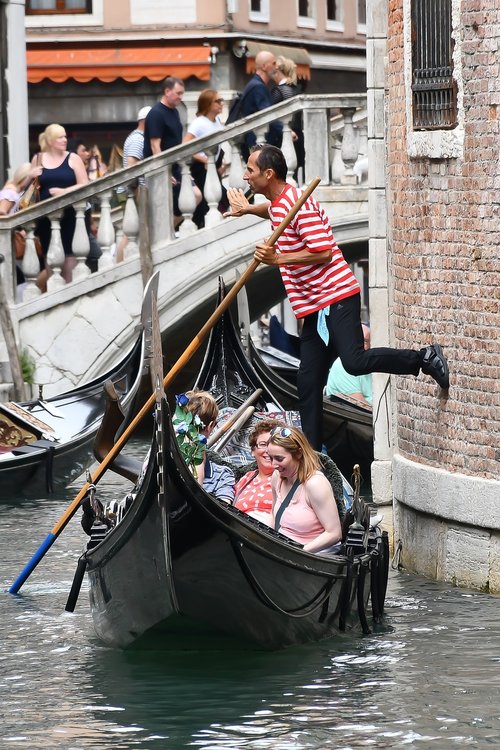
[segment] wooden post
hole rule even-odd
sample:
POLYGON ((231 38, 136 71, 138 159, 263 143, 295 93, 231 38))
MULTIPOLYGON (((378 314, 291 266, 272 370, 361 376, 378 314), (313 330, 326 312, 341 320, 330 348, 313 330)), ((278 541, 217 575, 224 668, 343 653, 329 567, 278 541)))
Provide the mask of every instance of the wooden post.
POLYGON ((148 190, 143 186, 139 185, 137 189, 137 196, 139 220, 140 231, 139 232, 139 250, 141 271, 144 288, 146 286, 153 273, 154 268, 151 250, 149 232, 148 195, 148 190))

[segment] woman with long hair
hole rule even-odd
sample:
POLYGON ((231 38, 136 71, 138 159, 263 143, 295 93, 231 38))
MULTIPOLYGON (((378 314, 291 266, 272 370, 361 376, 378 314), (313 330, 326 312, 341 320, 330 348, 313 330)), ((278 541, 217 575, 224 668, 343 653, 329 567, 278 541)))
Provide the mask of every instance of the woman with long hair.
MULTIPOLYGON (((203 137, 219 131, 223 128, 220 118, 223 107, 224 100, 215 89, 203 89, 198 98, 196 117, 188 128, 182 142, 188 142, 194 139, 203 137)), ((192 177, 202 196, 206 179, 208 160, 208 155, 204 152, 194 153, 190 168, 192 177)), ((204 225, 204 217, 208 210, 208 205, 203 196, 193 215, 193 220, 199 229, 204 225)), ((216 165, 220 178, 224 171, 222 151, 219 147, 216 157, 216 165)), ((222 185, 223 191, 222 203, 225 203, 225 190, 222 185)))
POLYGON ((335 551, 342 535, 341 523, 331 484, 321 470, 318 456, 303 433, 295 427, 275 427, 270 434, 267 451, 274 470, 272 480, 274 525, 277 530, 303 545, 305 551, 326 553, 335 551))
MULTIPOLYGON (((301 93, 300 89, 297 82, 297 67, 294 61, 279 55, 276 60, 276 70, 274 78, 275 85, 272 91, 272 96, 274 104, 293 97, 301 93)), ((297 111, 293 115, 290 121, 293 141, 297 159, 297 169, 304 166, 305 155, 304 146, 304 139, 302 119, 302 111, 297 111)))

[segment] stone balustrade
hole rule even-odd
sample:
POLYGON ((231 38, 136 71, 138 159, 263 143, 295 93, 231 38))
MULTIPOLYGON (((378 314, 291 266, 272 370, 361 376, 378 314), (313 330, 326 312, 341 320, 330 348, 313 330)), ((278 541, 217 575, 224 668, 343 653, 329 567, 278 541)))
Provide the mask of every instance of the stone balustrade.
POLYGON ((35 299, 43 293, 36 284, 39 268, 34 235, 37 219, 45 215, 50 219, 52 230, 46 261, 52 273, 47 281, 47 293, 55 292, 68 284, 63 275, 64 254, 60 232, 60 219, 66 206, 73 206, 76 213, 76 225, 72 247, 75 258, 72 281, 81 281, 90 275, 89 258, 90 242, 85 220, 85 213, 89 203, 99 206, 97 238, 101 253, 96 265, 99 273, 112 269, 117 263, 116 245, 125 244, 123 259, 139 257, 142 234, 147 230, 148 246, 152 250, 179 237, 186 237, 198 230, 192 219, 196 204, 189 167, 193 154, 203 150, 209 155, 204 193, 209 209, 205 217, 205 227, 213 228, 224 219, 218 208, 222 192, 215 162, 216 149, 223 146, 227 168, 224 184, 233 187, 246 187, 243 177, 245 167, 237 143, 247 131, 254 130, 258 141, 263 141, 270 121, 280 119, 283 124, 283 150, 289 169, 287 179, 293 181, 297 163, 289 122, 294 112, 299 110, 303 113, 304 144, 307 157, 304 168, 298 175, 299 184, 306 184, 319 174, 322 185, 354 186, 360 183, 359 175, 367 171, 355 168, 360 156, 360 146, 367 135, 363 117, 367 97, 359 95, 296 96, 229 126, 220 132, 179 146, 124 170, 117 171, 64 195, 43 202, 8 217, 0 217, 0 252, 5 258, 4 279, 5 293, 10 303, 21 301, 16 293, 16 272, 11 233, 21 226, 26 232, 26 249, 21 266, 26 282, 22 291, 22 303, 35 299), (182 178, 178 205, 184 219, 177 233, 174 228, 171 184, 172 168, 175 163, 181 164, 182 178), (142 216, 147 217, 146 224, 140 220, 134 187, 142 177, 147 187, 138 189, 147 204, 142 216), (115 190, 124 186, 128 196, 124 207, 113 208, 115 190), (126 244, 119 241, 126 235, 126 244))

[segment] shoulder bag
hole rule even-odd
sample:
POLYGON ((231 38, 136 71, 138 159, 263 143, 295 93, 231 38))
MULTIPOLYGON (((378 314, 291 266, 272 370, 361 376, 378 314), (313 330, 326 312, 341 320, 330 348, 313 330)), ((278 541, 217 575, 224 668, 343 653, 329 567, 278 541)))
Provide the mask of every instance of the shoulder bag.
MULTIPOLYGON (((19 209, 24 209, 39 202, 40 200, 40 191, 41 187, 37 176, 36 178, 35 176, 22 195, 19 201, 19 209)), ((37 165, 41 165, 41 154, 38 154, 37 165)))

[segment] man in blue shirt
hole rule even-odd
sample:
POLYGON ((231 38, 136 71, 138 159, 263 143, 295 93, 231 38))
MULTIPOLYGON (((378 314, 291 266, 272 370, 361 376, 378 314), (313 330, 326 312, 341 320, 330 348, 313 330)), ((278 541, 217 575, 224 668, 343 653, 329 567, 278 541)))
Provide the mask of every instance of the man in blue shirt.
MULTIPOLYGON (((185 90, 183 80, 170 76, 163 81, 163 96, 151 109, 146 117, 144 127, 144 158, 158 154, 182 143, 183 128, 177 108, 182 101, 185 90)), ((174 215, 177 220, 173 222, 175 226, 180 223, 182 216, 178 204, 181 180, 181 169, 177 163, 172 168, 174 215)))
MULTIPOLYGON (((241 104, 241 116, 246 117, 274 105, 272 94, 268 84, 273 81, 277 70, 275 57, 273 53, 266 51, 260 51, 255 59, 256 72, 243 90, 241 104)), ((265 140, 272 145, 281 144, 283 127, 280 121, 271 122, 265 140)), ((255 132, 248 132, 241 148, 243 159, 247 162, 251 147, 256 143, 255 132)))

